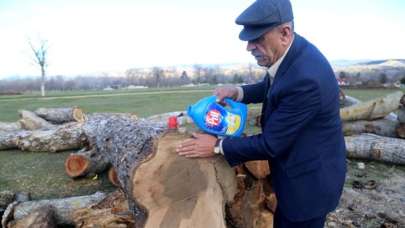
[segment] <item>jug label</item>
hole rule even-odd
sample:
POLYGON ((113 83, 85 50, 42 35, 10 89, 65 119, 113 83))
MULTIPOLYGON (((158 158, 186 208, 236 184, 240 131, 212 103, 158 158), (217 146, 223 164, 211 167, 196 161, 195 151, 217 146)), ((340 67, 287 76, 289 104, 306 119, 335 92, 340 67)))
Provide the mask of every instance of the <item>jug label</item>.
POLYGON ((227 115, 225 110, 222 109, 217 103, 210 105, 206 114, 205 119, 205 123, 206 127, 215 131, 218 132, 222 133, 225 132, 227 127, 225 122, 224 119, 226 115, 227 115))
POLYGON ((238 130, 239 130, 241 122, 241 117, 239 115, 231 114, 233 113, 228 113, 226 117, 226 123, 227 121, 228 128, 225 134, 232 135, 238 130))

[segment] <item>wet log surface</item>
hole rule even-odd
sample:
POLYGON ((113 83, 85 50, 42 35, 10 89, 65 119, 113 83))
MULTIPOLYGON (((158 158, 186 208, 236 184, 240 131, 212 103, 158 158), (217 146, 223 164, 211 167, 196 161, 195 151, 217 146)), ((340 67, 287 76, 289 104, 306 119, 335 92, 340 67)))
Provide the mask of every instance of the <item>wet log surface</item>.
POLYGON ((400 100, 403 95, 399 90, 398 92, 393 93, 381 98, 378 98, 370 101, 364 102, 348 107, 340 109, 340 116, 343 121, 362 120, 372 120, 382 118, 394 111, 398 109, 400 104, 400 100))
POLYGON ((40 108, 34 111, 35 114, 52 123, 57 124, 61 124, 74 121, 79 122, 83 122, 85 117, 84 113, 80 108, 76 107, 67 107, 63 108, 40 108))
POLYGON ((347 156, 351 158, 355 158, 375 160, 403 165, 405 164, 405 140, 403 139, 392 138, 374 135, 375 134, 360 134, 362 135, 350 136, 345 137, 346 146, 347 150, 347 156))

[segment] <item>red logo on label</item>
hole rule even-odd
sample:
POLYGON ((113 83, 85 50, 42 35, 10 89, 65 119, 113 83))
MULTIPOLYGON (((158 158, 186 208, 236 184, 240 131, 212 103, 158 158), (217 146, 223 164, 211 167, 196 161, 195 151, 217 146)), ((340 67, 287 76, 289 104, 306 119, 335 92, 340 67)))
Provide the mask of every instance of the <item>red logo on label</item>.
POLYGON ((211 126, 218 126, 220 122, 221 118, 221 113, 217 110, 211 110, 207 113, 206 118, 206 124, 210 125, 211 126))

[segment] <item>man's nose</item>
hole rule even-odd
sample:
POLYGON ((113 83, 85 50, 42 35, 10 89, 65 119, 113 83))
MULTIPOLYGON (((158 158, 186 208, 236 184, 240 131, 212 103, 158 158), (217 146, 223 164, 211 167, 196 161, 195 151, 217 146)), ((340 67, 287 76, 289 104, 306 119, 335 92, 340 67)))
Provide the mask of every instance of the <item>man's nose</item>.
POLYGON ((246 49, 248 50, 246 51, 250 51, 249 52, 255 49, 256 48, 255 44, 249 41, 248 41, 246 49))

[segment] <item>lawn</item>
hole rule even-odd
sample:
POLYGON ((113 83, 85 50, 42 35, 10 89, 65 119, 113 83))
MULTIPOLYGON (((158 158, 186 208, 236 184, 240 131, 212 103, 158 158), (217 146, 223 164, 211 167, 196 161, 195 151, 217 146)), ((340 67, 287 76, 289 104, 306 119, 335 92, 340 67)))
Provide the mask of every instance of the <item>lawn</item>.
MULTIPOLYGON (((15 96, 0 96, 0 121, 14 121, 18 120, 17 110, 22 109, 33 110, 40 107, 52 107, 79 106, 86 112, 131 112, 141 117, 148 116, 154 114, 178 110, 185 110, 188 105, 205 96, 212 94, 212 87, 203 87, 201 88, 179 88, 146 90, 146 89, 130 91, 126 90, 110 91, 103 91, 53 92, 49 93, 49 97, 41 98, 38 93, 15 96)), ((29 153, 11 150, 9 151, 0 151, 0 190, 27 191, 31 193, 34 199, 60 197, 89 194, 98 190, 105 191, 110 191, 114 189, 104 175, 77 180, 72 180, 64 174, 64 160, 71 151, 53 154, 49 153, 29 153)), ((363 100, 367 100, 393 92, 395 90, 345 90, 346 94, 363 100)))

